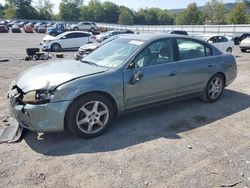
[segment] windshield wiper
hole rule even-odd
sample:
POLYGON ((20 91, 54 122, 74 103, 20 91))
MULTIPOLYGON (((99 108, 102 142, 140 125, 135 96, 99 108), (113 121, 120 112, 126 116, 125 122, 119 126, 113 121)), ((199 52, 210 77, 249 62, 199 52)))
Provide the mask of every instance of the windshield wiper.
POLYGON ((94 66, 98 66, 98 64, 94 63, 95 62, 85 60, 81 60, 81 62, 89 64, 94 66))

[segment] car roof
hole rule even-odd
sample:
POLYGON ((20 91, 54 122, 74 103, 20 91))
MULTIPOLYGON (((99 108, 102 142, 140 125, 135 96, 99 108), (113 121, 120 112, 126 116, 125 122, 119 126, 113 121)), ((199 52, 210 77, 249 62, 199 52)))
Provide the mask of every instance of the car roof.
MULTIPOLYGON (((133 34, 125 35, 121 35, 120 38, 135 40, 139 40, 146 41, 155 40, 165 38, 182 38, 193 39, 197 40, 198 39, 188 36, 175 34, 159 33, 155 33, 153 34, 133 34)), ((200 41, 202 41, 201 39, 200 41)))
POLYGON ((66 32, 65 32, 57 36, 56 38, 59 38, 65 35, 73 33, 81 33, 93 35, 89 32, 79 31, 68 31, 66 32))

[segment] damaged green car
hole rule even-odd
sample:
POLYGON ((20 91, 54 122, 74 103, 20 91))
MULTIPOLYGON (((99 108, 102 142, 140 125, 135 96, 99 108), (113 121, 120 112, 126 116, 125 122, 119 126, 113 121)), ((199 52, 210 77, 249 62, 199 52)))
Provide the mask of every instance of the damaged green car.
POLYGON ((232 54, 223 53, 212 45, 200 40, 189 37, 179 35, 157 34, 142 34, 140 35, 125 35, 102 46, 82 59, 81 61, 69 60, 46 63, 30 68, 19 76, 11 85, 8 95, 10 110, 12 115, 19 123, 23 127, 36 132, 48 132, 63 131, 67 126, 74 134, 86 137, 93 137, 102 134, 115 117, 123 112, 139 107, 148 106, 156 102, 173 100, 188 96, 200 96, 205 102, 216 102, 220 97, 224 88, 235 80, 237 73, 236 61, 232 54))

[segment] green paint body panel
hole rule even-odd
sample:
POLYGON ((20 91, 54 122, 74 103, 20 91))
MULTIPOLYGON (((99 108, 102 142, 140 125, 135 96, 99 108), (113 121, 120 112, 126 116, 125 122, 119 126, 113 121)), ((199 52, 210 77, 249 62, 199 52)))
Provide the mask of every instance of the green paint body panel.
MULTIPOLYGON (((40 89, 49 89, 53 88, 55 95, 51 102, 47 104, 35 105, 23 105, 17 102, 15 97, 10 100, 10 111, 20 124, 33 131, 40 132, 64 131, 64 119, 68 108, 73 101, 78 97, 90 92, 99 92, 104 93, 113 99, 117 107, 118 114, 126 110, 152 103, 162 101, 203 91, 207 82, 214 74, 219 72, 224 74, 226 79, 226 86, 235 80, 237 73, 237 68, 235 58, 230 54, 224 54, 210 44, 212 50, 214 55, 206 57, 180 61, 176 61, 169 63, 131 69, 127 68, 137 54, 151 42, 164 38, 178 38, 178 35, 166 35, 162 36, 157 36, 147 37, 142 45, 119 67, 115 69, 111 68, 99 67, 74 61, 66 61, 44 64, 31 68, 18 77, 14 84, 26 93, 33 90, 40 89), (131 84, 131 80, 136 72, 143 72, 143 77, 135 84, 131 84)), ((144 38, 140 35, 133 35, 135 39, 139 37, 144 38)))

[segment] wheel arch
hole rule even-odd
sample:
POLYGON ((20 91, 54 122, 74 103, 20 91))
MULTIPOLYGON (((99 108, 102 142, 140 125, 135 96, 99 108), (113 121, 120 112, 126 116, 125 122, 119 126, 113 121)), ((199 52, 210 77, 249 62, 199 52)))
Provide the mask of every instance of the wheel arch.
POLYGON ((53 47, 54 44, 56 44, 60 46, 60 49, 62 49, 62 45, 58 42, 53 42, 50 46, 50 50, 53 51, 52 47, 53 47))
POLYGON ((224 81, 224 87, 226 84, 227 79, 226 81, 226 75, 222 72, 218 72, 213 75, 214 77, 215 74, 219 74, 223 77, 224 81))
POLYGON ((108 98, 112 103, 114 110, 114 115, 117 116, 118 114, 118 106, 116 101, 114 97, 110 94, 108 92, 96 90, 97 91, 91 91, 84 93, 81 94, 74 99, 68 106, 65 112, 64 117, 64 130, 66 127, 65 128, 66 120, 66 115, 70 109, 72 104, 78 99, 87 95, 96 94, 104 96, 108 98))

